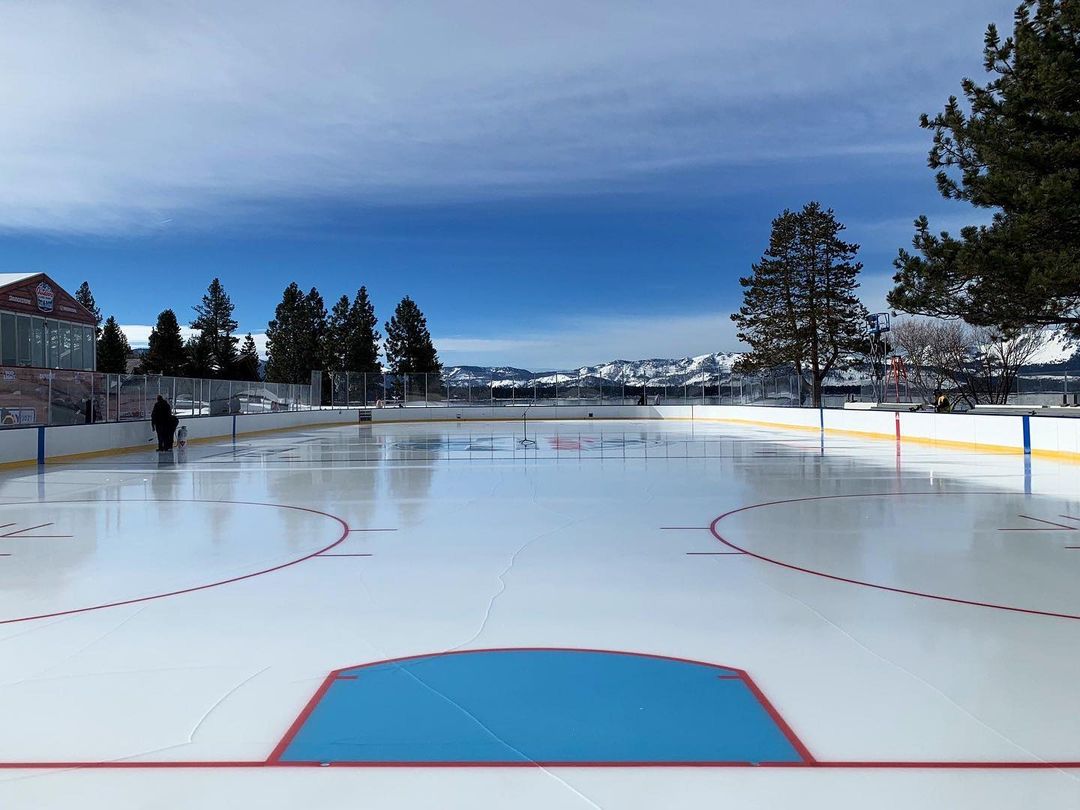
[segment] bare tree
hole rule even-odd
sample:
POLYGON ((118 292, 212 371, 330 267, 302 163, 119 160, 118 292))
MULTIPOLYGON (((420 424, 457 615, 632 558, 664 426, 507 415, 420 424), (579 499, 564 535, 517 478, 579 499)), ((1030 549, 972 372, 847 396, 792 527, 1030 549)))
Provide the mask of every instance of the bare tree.
POLYGON ((1029 363, 1046 342, 1048 336, 1046 329, 1026 329, 1009 338, 998 330, 987 327, 973 327, 974 357, 975 368, 970 376, 972 388, 984 397, 986 402, 993 404, 1007 404, 1009 396, 1015 389, 1016 378, 1020 368, 1029 363))
POLYGON ((1028 329, 1007 337, 1001 330, 985 327, 973 327, 963 321, 922 318, 913 318, 898 322, 893 329, 893 340, 905 358, 909 382, 925 402, 930 403, 938 392, 943 391, 966 402, 970 406, 978 404, 1006 404, 1014 389, 1018 370, 1030 362, 1046 341, 1047 335, 1043 329, 1028 329))
POLYGON ((970 329, 964 322, 925 318, 910 318, 896 323, 892 331, 893 343, 904 357, 909 384, 926 404, 932 403, 937 392, 956 388, 955 375, 949 371, 963 366, 968 357, 970 345, 970 329))

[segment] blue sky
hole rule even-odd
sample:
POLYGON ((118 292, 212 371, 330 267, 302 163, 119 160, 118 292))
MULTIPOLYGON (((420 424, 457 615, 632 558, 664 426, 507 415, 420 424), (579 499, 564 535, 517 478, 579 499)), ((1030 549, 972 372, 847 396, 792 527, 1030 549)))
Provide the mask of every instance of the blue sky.
POLYGON ((865 301, 881 309, 897 247, 909 243, 913 217, 925 211, 937 227, 953 229, 984 216, 938 199, 925 160, 929 137, 916 126, 918 113, 936 111, 965 75, 981 77, 981 39, 987 21, 1008 22, 1015 2, 955 0, 949 4, 771 0, 753 4, 718 2, 473 2, 144 3, 55 3, 8 6, 0 39, 5 116, 0 121, 0 272, 46 271, 70 289, 88 279, 104 312, 116 316, 137 344, 164 306, 186 319, 211 278, 219 275, 236 304, 242 331, 262 332, 288 282, 317 286, 329 302, 365 283, 383 320, 405 293, 422 305, 444 362, 552 368, 623 358, 679 356, 739 348, 728 315, 740 303, 738 282, 765 246, 772 216, 816 198, 833 208, 863 249, 865 301))

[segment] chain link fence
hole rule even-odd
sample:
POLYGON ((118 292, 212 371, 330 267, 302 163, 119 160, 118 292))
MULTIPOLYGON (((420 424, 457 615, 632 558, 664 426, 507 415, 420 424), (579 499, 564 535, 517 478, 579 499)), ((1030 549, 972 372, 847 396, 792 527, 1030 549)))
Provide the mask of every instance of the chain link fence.
POLYGON ((311 385, 305 385, 100 373, 83 371, 1 367, 0 372, 0 426, 66 425, 143 420, 149 419, 156 398, 159 394, 169 401, 178 417, 191 417, 280 412, 304 410, 312 408, 311 385))
POLYGON ((808 398, 796 374, 753 375, 718 375, 711 379, 698 379, 681 383, 662 380, 623 382, 594 375, 547 374, 528 380, 505 380, 491 381, 459 376, 452 378, 434 374, 339 373, 329 373, 329 396, 324 396, 323 404, 335 407, 486 406, 568 405, 593 404, 619 405, 648 404, 652 405, 721 404, 797 406, 808 398))

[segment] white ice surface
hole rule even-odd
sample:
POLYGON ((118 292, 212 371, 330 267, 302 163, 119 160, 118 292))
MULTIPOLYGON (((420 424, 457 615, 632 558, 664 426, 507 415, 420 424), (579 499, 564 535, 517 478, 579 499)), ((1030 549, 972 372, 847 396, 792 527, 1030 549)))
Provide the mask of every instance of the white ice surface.
MULTIPOLYGON (((1019 516, 1070 525, 1080 513, 1077 467, 1019 457, 906 448, 899 461, 892 444, 820 437, 717 425, 591 422, 530 424, 537 449, 520 448, 520 426, 498 423, 322 429, 189 448, 183 460, 124 454, 0 478, 0 539, 0 626, 0 762, 262 761, 330 670, 386 658, 462 648, 552 646, 642 651, 746 669, 819 761, 1080 761, 1080 621, 916 597, 816 576, 742 555, 688 556, 730 550, 703 527, 730 510, 758 503, 837 495, 867 496, 780 504, 733 514, 716 524, 721 536, 755 554, 844 579, 1032 610, 1080 614, 1080 535, 1019 516), (342 527, 336 516, 356 530, 327 554, 373 554, 304 558, 337 541, 342 527), (84 612, 100 604, 146 600, 84 612)), ((0 808, 568 807, 1080 807, 1080 771, 856 770, 310 770, 0 770, 0 808)))

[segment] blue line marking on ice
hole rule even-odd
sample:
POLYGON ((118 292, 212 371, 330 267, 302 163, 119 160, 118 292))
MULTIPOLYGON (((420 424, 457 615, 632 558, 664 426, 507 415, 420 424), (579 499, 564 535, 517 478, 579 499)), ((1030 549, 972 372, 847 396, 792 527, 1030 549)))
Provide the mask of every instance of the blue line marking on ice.
POLYGON ((593 763, 736 762, 800 762, 799 754, 736 671, 710 665, 614 653, 565 650, 508 650, 432 656, 347 670, 329 688, 283 754, 283 762, 589 762, 593 763))

